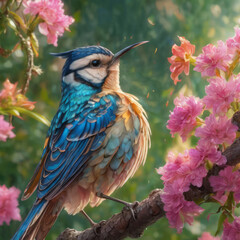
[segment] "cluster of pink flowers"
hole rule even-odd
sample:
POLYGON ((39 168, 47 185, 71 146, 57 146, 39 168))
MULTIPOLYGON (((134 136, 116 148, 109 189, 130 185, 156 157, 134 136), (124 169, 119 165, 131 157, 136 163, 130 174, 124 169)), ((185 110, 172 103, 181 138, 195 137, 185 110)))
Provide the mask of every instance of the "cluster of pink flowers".
POLYGON ((240 239, 240 217, 235 217, 234 221, 231 223, 230 223, 227 221, 224 222, 224 226, 222 239, 225 240, 236 240, 240 239))
POLYGON ((218 41, 218 45, 217 47, 211 44, 209 44, 203 48, 203 53, 199 55, 196 59, 196 65, 194 69, 195 71, 200 72, 202 77, 210 77, 215 76, 217 72, 215 71, 220 70, 227 71, 228 65, 228 63, 231 59, 231 57, 229 56, 226 44, 222 41, 218 41))
POLYGON ((8 138, 14 138, 15 136, 15 134, 11 131, 14 127, 8 122, 4 120, 4 116, 2 115, 0 115, 0 141, 4 141, 4 143, 7 139, 8 138))
POLYGON ((200 187, 202 184, 202 179, 207 175, 207 171, 202 163, 198 162, 197 164, 191 156, 191 151, 185 151, 185 153, 177 156, 170 152, 168 156, 168 163, 163 167, 161 167, 157 170, 158 174, 162 175, 161 179, 164 181, 164 192, 161 197, 161 198, 164 203, 164 208, 171 227, 177 228, 178 232, 182 231, 184 221, 185 222, 192 223, 194 218, 193 217, 198 215, 204 210, 193 202, 187 201, 184 198, 183 193, 189 190, 191 184, 200 187))
POLYGON ((170 113, 170 119, 168 122, 167 128, 170 129, 172 136, 176 133, 179 133, 184 142, 187 138, 189 134, 195 128, 197 124, 196 117, 201 114, 203 109, 203 105, 202 101, 198 98, 191 96, 193 97, 188 97, 180 96, 174 100, 175 107, 173 111, 173 112, 170 113))
MULTIPOLYGON (((204 178, 207 174, 209 168, 214 164, 223 166, 223 170, 221 170, 217 176, 211 176, 209 180, 213 189, 216 194, 212 197, 223 206, 227 205, 228 198, 232 193, 234 198, 232 209, 233 222, 226 219, 224 223, 223 240, 230 239, 240 239, 240 218, 234 216, 234 204, 240 203, 240 173, 238 169, 225 165, 227 161, 220 150, 223 150, 235 141, 238 128, 232 123, 230 118, 234 112, 239 111, 240 91, 240 75, 234 72, 240 60, 240 28, 235 28, 235 36, 227 40, 226 43, 222 41, 218 41, 216 46, 209 44, 203 48, 202 53, 198 56, 193 56, 196 47, 183 37, 179 37, 182 46, 173 45, 172 50, 173 56, 167 60, 171 63, 170 72, 175 85, 178 81, 178 76, 184 71, 187 76, 189 73, 190 64, 194 65, 194 71, 200 72, 202 77, 206 78, 209 84, 205 87, 206 94, 202 99, 192 96, 182 96, 178 97, 174 100, 175 108, 170 114, 167 126, 173 137, 176 133, 181 136, 182 141, 186 141, 189 137, 194 136, 198 139, 196 146, 182 154, 174 155, 170 153, 166 164, 157 170, 164 182, 164 190, 161 197, 164 204, 164 208, 171 227, 177 228, 178 232, 181 232, 184 222, 191 224, 195 216, 199 215, 203 210, 194 202, 186 201, 183 193, 188 191, 191 185, 201 187, 204 178)), ((206 233, 199 239, 216 239, 209 234, 206 233)))
POLYGON ((18 200, 17 200, 20 193, 20 190, 14 187, 9 188, 9 189, 4 185, 2 186, 0 186, 0 224, 1 226, 4 222, 9 225, 10 221, 12 220, 16 220, 21 221, 20 211, 18 207, 18 200))
MULTIPOLYGON (((27 97, 20 93, 17 89, 17 83, 13 84, 7 79, 3 84, 3 88, 0 92, 0 110, 4 111, 4 109, 8 109, 9 110, 16 107, 20 107, 29 110, 33 110, 35 106, 34 107, 35 102, 28 101, 27 97)), ((4 116, 0 114, 0 141, 6 141, 7 138, 11 138, 15 137, 15 135, 12 131, 13 127, 10 123, 4 120, 4 116)))
POLYGON ((73 18, 64 14, 63 4, 61 0, 39 0, 31 1, 33 0, 28 0, 24 2, 25 11, 24 9, 24 14, 30 14, 34 16, 38 16, 43 22, 42 22, 38 25, 40 33, 47 36, 47 40, 49 44, 54 44, 52 45, 57 46, 58 37, 63 35, 64 31, 69 29, 69 25, 70 25, 74 22, 73 18))
POLYGON ((17 90, 17 84, 19 83, 12 84, 7 78, 6 80, 3 84, 3 88, 0 92, 0 106, 4 108, 8 108, 13 106, 20 107, 30 110, 33 110, 35 106, 34 107, 35 102, 28 101, 27 97, 19 92, 18 88, 17 90))

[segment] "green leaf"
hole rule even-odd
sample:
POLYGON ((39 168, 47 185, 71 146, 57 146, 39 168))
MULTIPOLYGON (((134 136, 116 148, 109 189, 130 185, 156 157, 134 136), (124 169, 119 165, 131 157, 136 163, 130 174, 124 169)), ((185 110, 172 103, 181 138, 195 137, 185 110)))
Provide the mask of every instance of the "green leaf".
POLYGON ((20 114, 18 110, 14 109, 11 109, 8 111, 10 115, 14 115, 15 116, 20 117, 20 114))
POLYGON ((31 46, 36 56, 38 57, 39 53, 38 55, 39 48, 39 44, 37 39, 34 33, 31 33, 30 38, 31 46))
POLYGON ((227 217, 227 215, 223 212, 220 216, 218 221, 218 225, 217 230, 215 234, 215 236, 219 234, 222 229, 223 225, 224 222, 227 217))
POLYGON ((42 123, 48 126, 50 126, 50 121, 42 115, 38 113, 28 110, 24 108, 18 107, 14 108, 21 113, 22 113, 42 123))
POLYGON ((22 30, 26 32, 27 27, 26 26, 26 25, 21 17, 15 13, 11 11, 9 11, 10 16, 14 19, 15 23, 16 22, 21 26, 22 30))
POLYGON ((240 207, 240 203, 239 202, 236 206, 238 209, 240 207))
POLYGON ((16 33, 17 30, 16 26, 13 20, 12 19, 8 19, 8 26, 14 30, 16 33))

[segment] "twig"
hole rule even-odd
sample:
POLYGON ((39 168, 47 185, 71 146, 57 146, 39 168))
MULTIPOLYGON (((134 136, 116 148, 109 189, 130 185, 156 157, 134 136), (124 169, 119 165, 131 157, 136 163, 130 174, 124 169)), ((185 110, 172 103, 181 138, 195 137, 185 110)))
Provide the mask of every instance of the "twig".
POLYGON ((24 0, 21 0, 19 4, 15 10, 15 12, 19 10, 22 5, 23 1, 24 0))
POLYGON ((26 94, 26 92, 29 86, 30 81, 32 77, 32 74, 35 69, 34 62, 34 54, 32 48, 31 49, 30 37, 24 38, 20 32, 17 32, 17 34, 19 37, 21 41, 22 46, 26 53, 27 61, 26 75, 21 91, 22 94, 26 94))

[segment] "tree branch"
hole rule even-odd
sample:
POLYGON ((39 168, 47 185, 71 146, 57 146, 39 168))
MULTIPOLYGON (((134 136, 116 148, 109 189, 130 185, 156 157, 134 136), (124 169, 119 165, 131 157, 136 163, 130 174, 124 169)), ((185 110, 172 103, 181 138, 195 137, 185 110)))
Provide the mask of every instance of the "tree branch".
MULTIPOLYGON (((140 237, 143 233, 146 227, 153 224, 159 219, 165 216, 164 206, 161 200, 161 194, 162 190, 156 189, 150 193, 148 197, 133 207, 135 214, 136 220, 133 219, 131 212, 124 208, 121 213, 116 214, 106 221, 103 221, 91 228, 87 229, 83 231, 79 231, 72 229, 67 228, 60 234, 57 240, 102 240, 106 239, 111 240, 116 240, 123 239, 127 237, 136 238, 140 237)), ((206 198, 210 194, 214 192, 210 185, 209 181, 209 177, 213 175, 218 175, 219 171, 226 166, 219 166, 215 165, 209 172, 207 176, 203 179, 203 186, 199 188, 192 186, 190 190, 184 194, 187 201, 192 201, 197 200, 201 198, 206 198)), ((222 153, 227 159, 227 165, 233 166, 240 162, 240 139, 238 139, 222 153)))

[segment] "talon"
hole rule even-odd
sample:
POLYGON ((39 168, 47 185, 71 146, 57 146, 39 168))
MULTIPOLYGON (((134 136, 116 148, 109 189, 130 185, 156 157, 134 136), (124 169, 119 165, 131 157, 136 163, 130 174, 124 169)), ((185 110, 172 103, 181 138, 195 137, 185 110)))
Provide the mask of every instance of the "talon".
POLYGON ((98 223, 93 226, 93 230, 96 236, 99 236, 101 234, 101 230, 100 232, 102 225, 104 225, 106 221, 104 220, 102 220, 102 221, 98 223))
POLYGON ((132 204, 129 203, 124 205, 126 205, 125 209, 126 208, 130 211, 132 216, 135 221, 136 221, 136 218, 133 207, 135 207, 135 203, 137 202, 135 202, 132 204))

